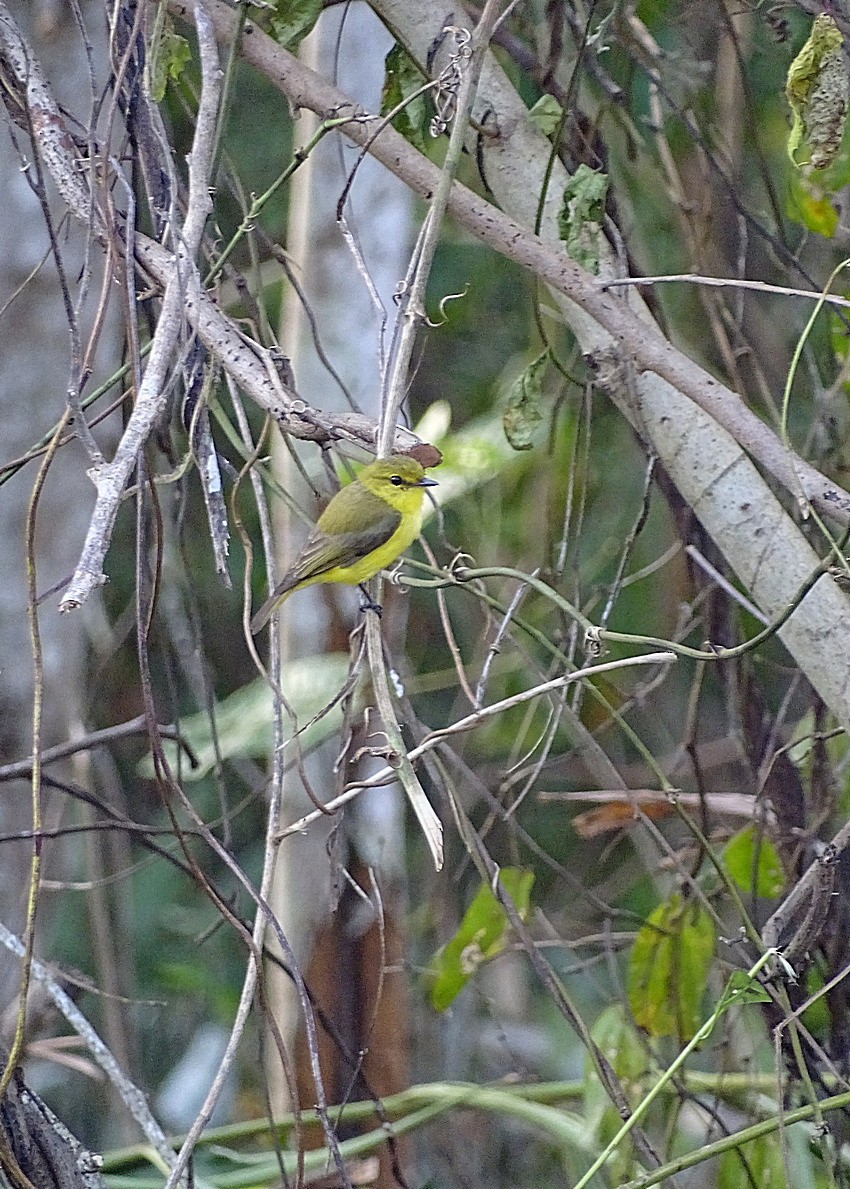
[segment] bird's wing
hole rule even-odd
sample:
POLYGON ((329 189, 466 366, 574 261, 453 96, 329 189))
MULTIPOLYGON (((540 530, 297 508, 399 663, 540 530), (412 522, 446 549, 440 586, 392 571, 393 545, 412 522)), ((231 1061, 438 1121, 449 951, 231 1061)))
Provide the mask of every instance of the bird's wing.
POLYGON ((401 514, 382 501, 375 500, 379 505, 379 514, 367 528, 342 532, 334 531, 334 515, 327 516, 331 504, 311 533, 298 559, 286 573, 251 621, 251 632, 255 634, 260 631, 282 598, 302 583, 319 578, 334 568, 350 566, 387 542, 401 524, 401 514))
POLYGON ((283 581, 288 589, 308 579, 317 577, 335 568, 350 566, 387 542, 398 528, 401 522, 401 513, 387 507, 387 511, 366 528, 344 532, 328 532, 317 525, 306 542, 301 554, 283 581))

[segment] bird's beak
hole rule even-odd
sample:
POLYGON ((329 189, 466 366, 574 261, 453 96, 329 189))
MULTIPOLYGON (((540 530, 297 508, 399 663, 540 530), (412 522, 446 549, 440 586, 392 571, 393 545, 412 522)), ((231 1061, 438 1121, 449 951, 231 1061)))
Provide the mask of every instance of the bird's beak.
POLYGON ((439 485, 437 481, 424 476, 413 485, 419 487, 427 487, 439 485))

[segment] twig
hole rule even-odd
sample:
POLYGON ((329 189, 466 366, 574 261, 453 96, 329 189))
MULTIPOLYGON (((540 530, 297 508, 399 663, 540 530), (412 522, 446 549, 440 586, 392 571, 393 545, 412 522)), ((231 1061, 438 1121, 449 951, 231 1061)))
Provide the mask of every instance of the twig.
MULTIPOLYGON (((144 714, 135 718, 108 728, 95 731, 79 739, 73 740, 42 750, 40 754, 40 762, 42 766, 60 759, 123 739, 147 734, 147 724, 144 714)), ((33 768, 33 757, 0 766, 0 782, 28 776, 33 768)), ((161 736, 175 741, 186 750, 193 766, 197 766, 197 761, 185 741, 181 739, 178 728, 168 725, 160 725, 157 729, 161 736)))
MULTIPOLYGON (((670 663, 676 659, 671 652, 656 652, 637 657, 625 658, 586 667, 554 679, 478 710, 446 728, 432 732, 419 744, 406 753, 406 759, 411 763, 444 742, 446 737, 471 729, 486 719, 531 699, 553 691, 587 677, 637 665, 670 663)), ((383 785, 397 775, 395 767, 387 766, 367 779, 351 784, 342 794, 323 805, 322 814, 333 812, 368 788, 383 785)), ((279 839, 300 832, 322 815, 319 811, 313 811, 294 822, 280 834, 279 839)))
MULTIPOLYGON (((456 38, 456 68, 460 76, 460 84, 456 94, 452 94, 454 109, 448 148, 412 263, 412 272, 397 323, 400 329, 396 339, 387 389, 384 397, 378 439, 378 456, 387 455, 392 440, 397 415, 406 394, 409 369, 418 326, 424 314, 425 292, 449 199, 461 159, 481 71, 503 0, 487 0, 480 18, 472 33, 470 52, 462 36, 467 30, 445 29, 456 38), (469 53, 464 65, 464 53, 469 53)), ((440 124, 440 131, 447 125, 444 119, 440 124)))
MULTIPOLYGON (((500 6, 500 0, 488 0, 472 38, 473 48, 460 82, 447 154, 412 261, 404 305, 397 322, 398 327, 378 434, 378 456, 386 456, 395 437, 396 417, 406 394, 409 368, 417 329, 423 315, 425 290, 455 175, 460 162, 481 68, 500 6)), ((366 630, 367 650, 376 702, 388 742, 397 757, 398 775, 425 836, 437 871, 443 866, 442 825, 427 797, 407 755, 393 704, 384 660, 379 619, 372 614, 367 620, 366 630)))
POLYGON ((615 287, 630 286, 646 286, 667 283, 680 282, 718 288, 734 288, 740 290, 749 290, 784 296, 798 297, 816 301, 822 299, 824 303, 850 309, 850 300, 831 294, 824 296, 818 290, 806 290, 775 285, 765 282, 737 277, 724 278, 690 273, 692 274, 671 274, 643 277, 607 278, 596 282, 600 289, 605 290, 615 287))
POLYGON ((754 604, 714 567, 694 545, 685 546, 685 551, 695 564, 711 577, 714 582, 732 599, 742 607, 759 622, 767 627, 770 622, 760 609, 754 604))
POLYGON ((648 789, 615 789, 555 791, 541 790, 536 795, 538 800, 548 802, 570 802, 608 804, 618 804, 625 801, 638 806, 654 805, 666 801, 671 802, 671 813, 676 801, 687 808, 699 810, 704 805, 716 814, 753 821, 765 810, 755 797, 749 794, 727 793, 712 793, 704 794, 683 792, 677 789, 656 790, 648 789))
MULTIPOLYGON (((383 656, 380 622, 376 614, 367 612, 366 635, 368 656, 371 672, 376 705, 381 718, 382 729, 395 756, 394 765, 388 771, 398 778, 404 788, 424 835, 437 870, 443 866, 443 832, 440 820, 430 803, 415 772, 408 756, 395 713, 383 656)), ((309 816, 310 820, 331 812, 336 808, 336 803, 332 802, 309 816)), ((299 827, 293 826, 282 832, 279 838, 294 832, 299 827)), ((344 793, 334 801, 341 802, 344 793)))
POLYGON ((175 248, 149 357, 134 407, 111 463, 90 470, 98 495, 79 563, 59 608, 66 613, 82 604, 96 586, 104 582, 103 565, 120 503, 141 450, 165 406, 168 370, 184 326, 184 307, 191 298, 197 303, 202 288, 195 260, 212 206, 209 183, 220 92, 221 75, 212 25, 201 3, 194 3, 195 30, 207 49, 201 52, 203 81, 191 153, 188 158, 188 201, 182 230, 174 232, 175 248))
MULTIPOLYGON (((473 235, 570 298, 612 336, 633 359, 639 370, 654 372, 706 412, 785 487, 796 492, 798 478, 811 505, 843 525, 850 524, 850 494, 800 458, 790 456, 774 433, 733 392, 670 344, 657 329, 599 287, 598 281, 575 265, 558 247, 540 238, 455 181, 448 203, 448 212, 473 235)), ((322 442, 341 440, 375 448, 375 423, 358 415, 329 415, 312 409, 268 375, 262 349, 244 337, 202 292, 194 303, 190 294, 185 314, 200 338, 244 391, 276 417, 293 436, 322 442)), ((353 107, 349 98, 307 68, 252 24, 252 35, 243 42, 243 58, 263 72, 296 105, 321 113, 353 107)), ((38 91, 45 119, 36 125, 40 136, 49 134, 49 154, 42 139, 39 143, 50 171, 75 216, 87 218, 89 201, 77 153, 52 96, 43 88, 38 91)), ((391 128, 384 128, 370 149, 375 156, 420 195, 431 196, 439 182, 439 170, 391 128)), ((169 254, 158 243, 136 234, 136 259, 159 285, 164 285, 172 269, 169 254)), ((30 53, 21 58, 22 39, 4 2, 0 0, 0 51, 8 56, 11 47, 22 61, 21 86, 35 63, 30 53)), ((230 41, 234 14, 221 2, 211 0, 208 5, 219 39, 230 41)), ((363 145, 369 137, 361 111, 344 130, 348 138, 363 145)), ((182 19, 192 21, 192 11, 186 0, 170 0, 170 9, 182 19)), ((398 430, 397 448, 407 449, 418 439, 408 431, 398 430)))
MULTIPOLYGON (((200 293, 200 280, 194 261, 211 203, 208 189, 219 108, 221 77, 213 28, 202 0, 195 0, 194 9, 202 76, 198 114, 189 162, 189 197, 186 217, 176 254, 174 274, 168 284, 163 302, 163 316, 169 311, 171 302, 177 302, 181 315, 176 330, 182 321, 183 292, 200 293)), ((210 1119, 236 1055, 254 998, 259 968, 257 955, 261 953, 266 925, 266 913, 259 907, 254 923, 251 947, 239 1002, 228 1043, 210 1087, 173 1163, 166 1184, 166 1189, 172 1189, 182 1179, 198 1139, 210 1119)), ((273 850, 267 836, 260 900, 266 900, 273 870, 273 850)), ((142 387, 146 387, 157 350, 156 338, 165 317, 161 317, 142 387)), ((168 330, 163 337, 165 344, 170 336, 168 330)))
MULTIPOLYGON (((525 585, 520 584, 512 596, 508 606, 498 625, 497 630, 489 646, 476 687, 472 704, 477 710, 481 707, 492 664, 500 650, 502 641, 528 589, 525 585)), ((535 570, 531 576, 537 577, 540 570, 535 570)))
MULTIPOLYGON (((850 494, 800 458, 792 458, 775 433, 732 391, 677 349, 653 326, 617 297, 600 289, 598 280, 580 268, 558 246, 538 236, 459 183, 454 182, 446 211, 465 229, 499 253, 528 270, 573 301, 602 327, 632 359, 638 370, 655 373, 707 413, 787 489, 796 492, 800 481, 811 504, 842 524, 850 524, 850 494)), ((243 58, 259 70, 295 104, 320 114, 352 107, 359 115, 344 130, 346 136, 360 146, 372 138, 362 113, 345 94, 311 71, 254 25, 251 36, 243 40, 243 58)), ((439 185, 440 171, 391 127, 385 127, 369 146, 373 155, 420 196, 430 197, 439 185)), ((230 39, 233 16, 220 0, 209 0, 219 38, 230 39)), ((170 0, 169 9, 183 20, 192 20, 187 0, 170 0)))

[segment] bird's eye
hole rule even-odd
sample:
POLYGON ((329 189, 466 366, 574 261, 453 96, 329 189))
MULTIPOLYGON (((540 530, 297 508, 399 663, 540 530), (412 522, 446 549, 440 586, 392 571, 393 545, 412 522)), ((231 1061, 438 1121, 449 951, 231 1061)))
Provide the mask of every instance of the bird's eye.
POLYGON ((392 475, 389 480, 392 484, 398 487, 402 485, 404 481, 402 477, 398 475, 392 475))

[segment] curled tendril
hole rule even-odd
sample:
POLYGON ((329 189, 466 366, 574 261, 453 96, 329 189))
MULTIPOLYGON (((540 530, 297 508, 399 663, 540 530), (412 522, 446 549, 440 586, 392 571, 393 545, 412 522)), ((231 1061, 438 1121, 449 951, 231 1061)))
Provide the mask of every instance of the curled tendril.
POLYGON ((429 126, 430 135, 435 138, 446 132, 455 114, 457 98, 463 73, 463 68, 472 55, 470 31, 454 25, 447 25, 442 32, 453 34, 455 46, 449 57, 449 61, 438 78, 434 98, 436 113, 429 126))
POLYGON ((436 322, 427 319, 427 325, 431 328, 437 328, 445 324, 448 320, 445 311, 445 307, 448 302, 465 298, 469 290, 469 284, 467 284, 462 292, 444 295, 439 304, 440 321, 436 322))
POLYGON ((588 657, 597 658, 602 654, 603 648, 599 628, 595 626, 587 629, 584 639, 584 649, 588 657))
POLYGON ((403 559, 400 559, 387 574, 387 580, 393 586, 402 590, 404 594, 409 594, 409 588, 401 584, 401 575, 404 563, 403 559))
POLYGON ((460 582, 466 581, 460 571, 469 568, 468 563, 474 565, 475 560, 473 556, 467 553, 460 552, 456 554, 447 567, 447 571, 451 577, 460 582))

